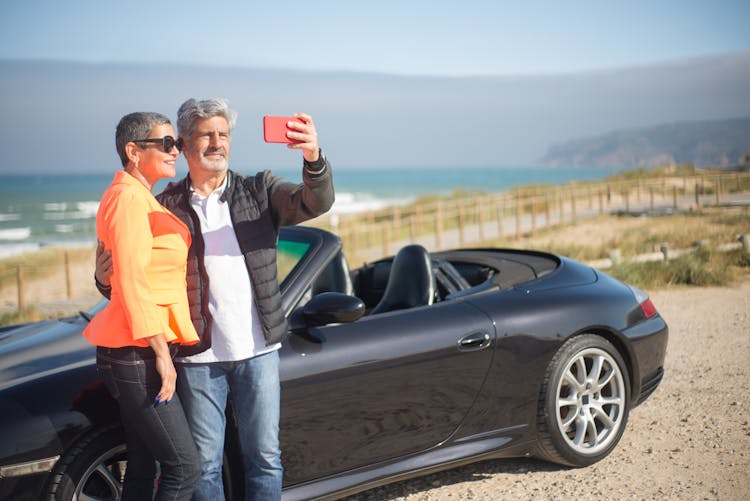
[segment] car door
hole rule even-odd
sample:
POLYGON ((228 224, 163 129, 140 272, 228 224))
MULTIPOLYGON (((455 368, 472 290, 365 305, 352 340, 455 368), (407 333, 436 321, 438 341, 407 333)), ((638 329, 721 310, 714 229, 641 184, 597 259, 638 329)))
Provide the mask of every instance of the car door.
POLYGON ((495 333, 492 323, 485 314, 465 302, 454 300, 429 306, 365 317, 356 322, 313 328, 292 334, 283 342, 281 367, 282 389, 281 443, 287 484, 294 484, 428 449, 449 438, 471 407, 481 387, 490 364, 495 333))

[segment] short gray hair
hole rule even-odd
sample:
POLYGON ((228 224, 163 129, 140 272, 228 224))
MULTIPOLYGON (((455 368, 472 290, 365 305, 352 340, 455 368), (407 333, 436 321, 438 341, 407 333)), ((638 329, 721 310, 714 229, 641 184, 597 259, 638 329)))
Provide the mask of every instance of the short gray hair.
POLYGON ((228 100, 223 98, 215 98, 199 101, 192 98, 184 102, 180 107, 177 113, 177 126, 179 136, 185 139, 189 138, 193 131, 197 120, 219 116, 225 118, 229 126, 230 133, 236 124, 237 112, 228 106, 228 100))
POLYGON ((134 112, 122 117, 117 125, 115 139, 117 152, 121 160, 123 167, 127 166, 129 160, 126 153, 125 148, 126 144, 136 140, 148 138, 153 128, 159 125, 171 125, 170 119, 164 115, 153 112, 134 112))

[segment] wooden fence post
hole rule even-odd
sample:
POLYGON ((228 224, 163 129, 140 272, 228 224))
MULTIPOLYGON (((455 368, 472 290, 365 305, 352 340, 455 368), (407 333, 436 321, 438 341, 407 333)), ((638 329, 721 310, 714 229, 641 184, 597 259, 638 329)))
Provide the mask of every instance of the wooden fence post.
POLYGON ((479 228, 479 237, 480 241, 484 241, 485 239, 484 223, 483 210, 482 212, 483 207, 482 198, 478 197, 476 201, 476 208, 477 220, 479 228))
POLYGON ((497 215, 497 226, 498 238, 500 239, 504 238, 504 230, 503 226, 504 212, 503 198, 499 198, 497 201, 496 213, 497 215))
POLYGON ((571 195, 571 222, 575 223, 577 217, 576 200, 576 195, 574 190, 571 195))
POLYGON ((390 255, 389 254, 391 235, 391 225, 388 221, 384 221, 382 225, 382 251, 384 256, 390 255))
POLYGON ((69 251, 65 249, 64 256, 65 274, 67 298, 70 299, 72 298, 72 286, 70 264, 69 251))
POLYGON ((18 309, 19 313, 25 309, 24 294, 24 282, 22 265, 20 263, 17 267, 17 299, 18 309))
POLYGON ((720 205, 721 189, 722 187, 721 176, 717 175, 716 178, 715 185, 716 183, 715 190, 715 196, 716 206, 720 205))
POLYGON ((352 225, 349 229, 349 242, 351 251, 353 254, 357 254, 359 250, 358 229, 356 225, 352 225))
POLYGON ((373 211, 368 211, 367 218, 367 224, 368 228, 367 237, 367 245, 369 249, 375 246, 375 230, 376 232, 374 221, 374 215, 373 211))
POLYGON ((700 203, 699 186, 698 182, 696 181, 694 189, 695 203, 696 207, 700 207, 700 203))
POLYGON ((457 204, 457 219, 459 235, 459 247, 463 247, 465 242, 465 217, 464 204, 459 201, 458 200, 457 204))
POLYGON ((423 206, 418 204, 415 208, 415 219, 414 226, 415 236, 417 236, 421 233, 422 229, 421 224, 423 220, 423 206))
POLYGON ((660 246, 660 251, 663 255, 664 260, 667 261, 669 258, 669 249, 668 244, 665 243, 660 246))
POLYGON ((521 196, 519 192, 516 196, 516 215, 515 213, 516 218, 515 237, 516 240, 520 239, 521 233, 521 217, 522 207, 521 196))
POLYGON ((437 250, 441 250, 442 246, 443 217, 442 202, 438 200, 436 209, 435 228, 435 246, 437 250))

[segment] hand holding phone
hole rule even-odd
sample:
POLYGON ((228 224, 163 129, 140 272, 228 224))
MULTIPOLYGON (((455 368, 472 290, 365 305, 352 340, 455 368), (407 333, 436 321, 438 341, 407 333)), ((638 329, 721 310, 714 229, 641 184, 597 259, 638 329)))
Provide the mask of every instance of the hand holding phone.
POLYGON ((290 116, 263 116, 264 141, 270 143, 286 143, 288 144, 300 142, 286 136, 288 131, 296 132, 295 130, 287 127, 288 122, 293 121, 301 123, 305 123, 304 121, 298 118, 290 116))

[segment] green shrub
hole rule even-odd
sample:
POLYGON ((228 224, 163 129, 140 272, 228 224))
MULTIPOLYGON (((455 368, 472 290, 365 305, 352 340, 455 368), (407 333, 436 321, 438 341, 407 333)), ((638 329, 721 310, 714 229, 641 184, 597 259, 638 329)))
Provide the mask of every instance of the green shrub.
POLYGON ((607 273, 627 283, 646 289, 675 285, 706 286, 721 286, 733 283, 737 276, 738 268, 743 269, 750 268, 750 256, 741 249, 728 252, 723 252, 708 248, 701 248, 693 252, 671 260, 640 263, 626 262, 608 269, 607 273))

